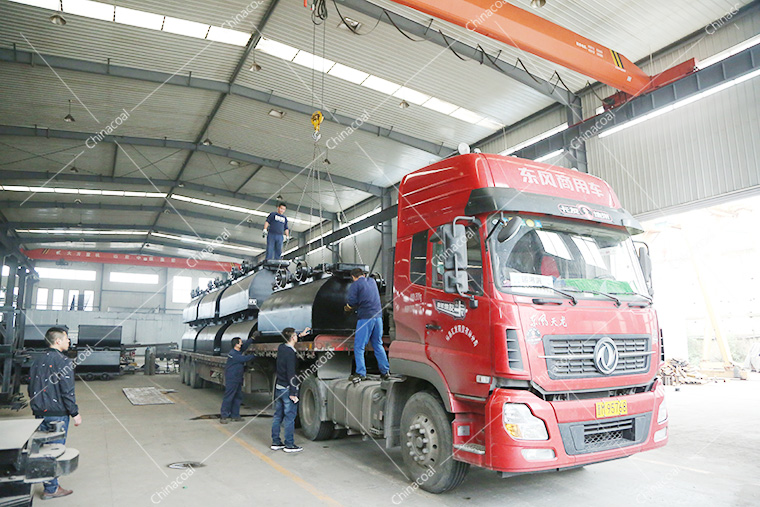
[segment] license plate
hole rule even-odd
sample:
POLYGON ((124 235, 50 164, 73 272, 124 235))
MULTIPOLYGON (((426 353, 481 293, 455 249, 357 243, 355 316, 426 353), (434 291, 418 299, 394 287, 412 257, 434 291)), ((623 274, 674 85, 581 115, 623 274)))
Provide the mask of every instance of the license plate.
POLYGON ((626 400, 614 400, 616 401, 596 402, 596 418, 600 418, 613 417, 627 415, 628 413, 626 400))

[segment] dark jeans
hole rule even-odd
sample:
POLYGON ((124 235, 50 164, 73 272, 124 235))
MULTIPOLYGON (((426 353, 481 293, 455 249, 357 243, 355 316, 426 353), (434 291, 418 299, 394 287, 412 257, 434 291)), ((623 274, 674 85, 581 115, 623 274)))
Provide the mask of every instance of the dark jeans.
POLYGON ((282 445, 282 441, 280 437, 280 428, 284 419, 285 433, 285 445, 288 447, 294 447, 294 431, 295 419, 297 412, 297 405, 289 397, 289 389, 282 389, 276 388, 274 405, 275 411, 272 426, 272 443, 276 445, 282 445))
MULTIPOLYGON (((53 416, 43 417, 37 416, 36 419, 44 419, 39 428, 42 431, 51 431, 53 428, 52 422, 57 421, 63 421, 64 433, 64 438, 48 442, 49 443, 54 443, 65 444, 70 419, 69 416, 53 416)), ((54 493, 58 488, 58 479, 54 478, 52 481, 44 482, 44 492, 50 494, 54 493)))
POLYGON ((236 418, 240 417, 240 408, 242 400, 242 381, 230 381, 225 384, 225 391, 221 408, 221 418, 236 418))
POLYGON ((269 233, 267 236, 267 243, 266 254, 265 259, 268 260, 272 259, 277 260, 281 259, 282 248, 284 239, 284 235, 269 233))

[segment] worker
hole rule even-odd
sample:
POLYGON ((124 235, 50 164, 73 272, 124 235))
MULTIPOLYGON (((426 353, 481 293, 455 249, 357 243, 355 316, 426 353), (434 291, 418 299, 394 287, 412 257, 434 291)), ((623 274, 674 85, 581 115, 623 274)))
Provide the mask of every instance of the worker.
POLYGON ((254 354, 245 355, 241 352, 245 350, 253 343, 254 338, 248 338, 244 343, 240 337, 234 337, 231 341, 232 349, 227 356, 224 375, 225 385, 225 391, 221 407, 220 420, 220 424, 227 424, 230 419, 236 422, 242 421, 240 414, 240 408, 242 400, 242 389, 245 364, 255 358, 254 354))
POLYGON ((347 303, 344 309, 349 312, 356 309, 358 316, 355 334, 354 346, 355 364, 355 374, 350 376, 350 380, 357 382, 366 380, 366 370, 364 353, 367 342, 371 343, 383 380, 389 378, 389 362, 382 343, 382 333, 383 327, 381 301, 377 284, 374 279, 366 277, 364 271, 360 268, 356 268, 351 271, 353 282, 348 289, 347 303))
POLYGON ((270 448, 274 450, 283 450, 288 453, 301 452, 303 448, 294 444, 294 437, 295 419, 297 412, 299 385, 299 379, 296 375, 296 367, 297 359, 295 347, 299 337, 308 335, 311 329, 307 327, 300 335, 293 327, 287 327, 282 332, 284 343, 280 344, 277 352, 276 365, 276 376, 274 402, 274 414, 271 431, 272 441, 270 448), (285 444, 281 441, 280 430, 284 422, 285 429, 285 444))
POLYGON ((267 239, 266 256, 266 260, 272 259, 277 260, 281 259, 283 243, 285 238, 290 239, 290 234, 287 217, 285 217, 286 205, 284 202, 280 202, 277 207, 277 211, 269 214, 264 225, 263 236, 267 239))
MULTIPOLYGON (((30 368, 30 379, 28 389, 31 409, 35 417, 43 420, 39 427, 41 431, 50 432, 55 430, 54 422, 62 422, 63 438, 45 443, 54 443, 65 444, 70 418, 72 418, 76 427, 83 422, 76 401, 75 393, 74 364, 65 354, 71 344, 66 329, 60 327, 50 327, 45 334, 45 341, 49 348, 46 353, 36 357, 30 368)), ((43 500, 58 498, 71 495, 74 491, 61 488, 56 477, 51 480, 44 482, 43 500)))

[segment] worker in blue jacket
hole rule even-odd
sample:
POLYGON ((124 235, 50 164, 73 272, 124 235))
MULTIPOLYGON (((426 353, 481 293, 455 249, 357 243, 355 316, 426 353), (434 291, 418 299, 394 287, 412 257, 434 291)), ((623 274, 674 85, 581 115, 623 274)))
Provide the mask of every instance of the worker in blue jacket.
POLYGON ((236 422, 242 421, 240 414, 240 408, 242 401, 242 394, 243 376, 246 363, 256 358, 253 354, 245 355, 242 352, 250 346, 254 340, 250 338, 243 342, 241 338, 236 337, 231 340, 232 349, 227 356, 225 368, 225 391, 223 401, 221 406, 220 423, 227 424, 229 419, 236 422))
POLYGON ((356 309, 358 316, 354 342, 355 372, 349 379, 355 382, 366 380, 366 369, 364 353, 367 342, 371 343, 380 371, 382 380, 389 378, 389 362, 382 343, 382 334, 383 326, 381 301, 376 281, 371 278, 367 278, 361 268, 356 268, 351 271, 353 282, 348 289, 346 311, 352 311, 356 309))

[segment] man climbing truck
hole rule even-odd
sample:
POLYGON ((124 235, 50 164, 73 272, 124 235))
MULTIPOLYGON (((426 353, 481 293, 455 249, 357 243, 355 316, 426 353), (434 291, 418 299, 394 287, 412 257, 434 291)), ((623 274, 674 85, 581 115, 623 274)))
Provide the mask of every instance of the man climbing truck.
POLYGON ((329 424, 385 439, 388 447, 400 445, 407 469, 424 490, 441 493, 460 484, 470 464, 509 475, 581 466, 622 457, 661 446, 667 441, 667 416, 662 385, 655 377, 660 361, 660 333, 648 290, 649 273, 643 273, 640 264, 649 265, 645 249, 638 259, 630 235, 641 231, 639 224, 622 208, 612 189, 602 180, 586 174, 520 159, 475 153, 447 159, 405 176, 400 185, 392 315, 395 325, 388 352, 394 379, 350 385, 346 379, 307 379, 301 410, 302 428, 313 437, 315 426, 329 424))
POLYGON ((296 345, 301 358, 299 415, 305 437, 314 440, 336 438, 350 432, 384 439, 388 448, 399 446, 410 477, 425 490, 439 494, 460 484, 471 464, 496 471, 504 476, 577 467, 623 457, 662 446, 667 442, 667 415, 662 384, 656 377, 661 359, 660 331, 651 298, 650 262, 646 249, 635 250, 631 235, 642 231, 639 223, 622 208, 611 187, 595 176, 517 158, 483 154, 468 154, 446 159, 407 175, 399 185, 397 237, 388 336, 391 379, 370 374, 364 382, 350 383, 353 322, 341 311, 354 265, 322 265, 310 268, 300 263, 290 275, 277 274, 274 292, 246 292, 256 306, 232 315, 246 322, 208 325, 200 318, 205 300, 217 302, 217 323, 226 314, 227 297, 270 277, 267 266, 232 283, 223 293, 198 296, 197 327, 183 343, 183 368, 190 368, 190 384, 218 379, 213 360, 197 351, 226 348, 227 329, 259 330, 262 336, 253 347, 258 357, 243 389, 265 389, 273 358, 268 336, 276 337, 285 321, 312 328, 312 334, 296 345))

